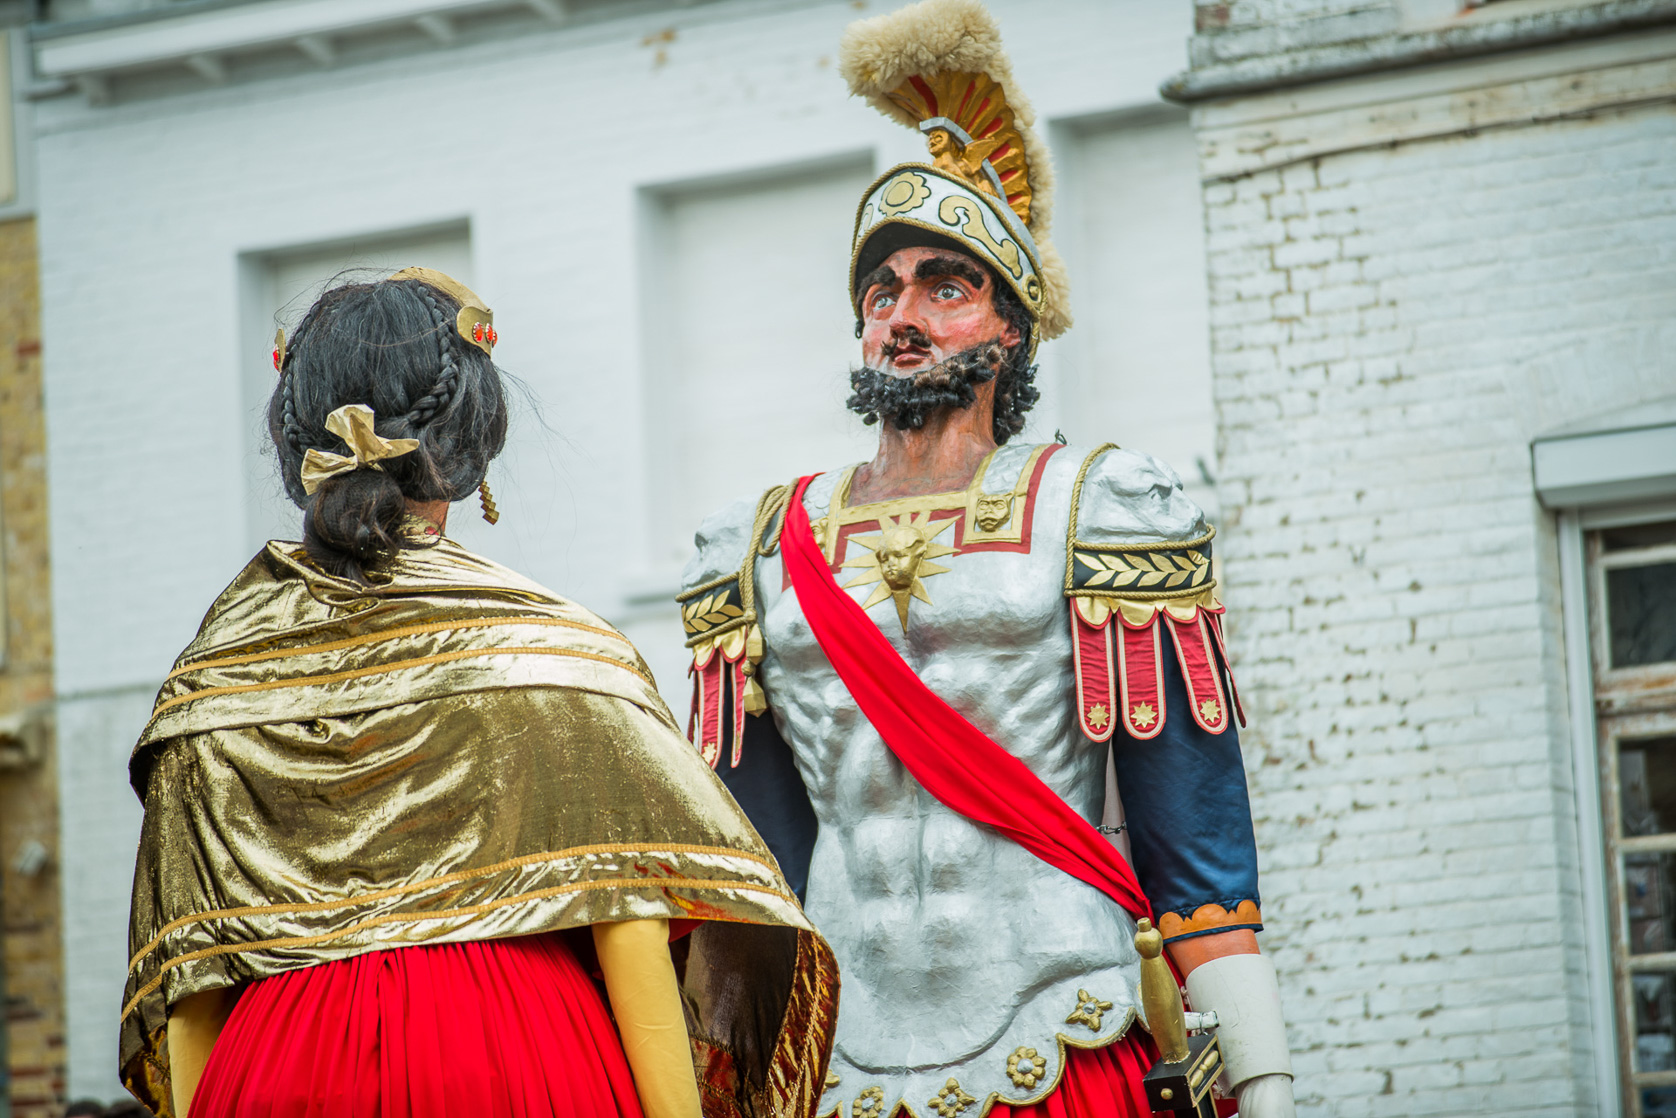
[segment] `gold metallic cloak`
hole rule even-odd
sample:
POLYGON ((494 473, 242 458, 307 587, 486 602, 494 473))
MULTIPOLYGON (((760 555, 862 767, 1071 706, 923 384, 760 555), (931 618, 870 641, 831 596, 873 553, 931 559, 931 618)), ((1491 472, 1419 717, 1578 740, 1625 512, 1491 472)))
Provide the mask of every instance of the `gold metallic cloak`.
POLYGON ((633 645, 595 615, 445 540, 400 555, 368 586, 321 574, 295 544, 271 543, 221 595, 165 683, 131 760, 131 782, 146 805, 131 911, 131 962, 122 1006, 120 1064, 127 1087, 162 1118, 171 1118, 166 1023, 168 1005, 193 994, 377 949, 548 932, 637 917, 703 921, 676 949, 706 1116, 813 1116, 822 1088, 836 1015, 837 971, 829 948, 806 920, 767 849, 708 766, 680 734, 633 645))

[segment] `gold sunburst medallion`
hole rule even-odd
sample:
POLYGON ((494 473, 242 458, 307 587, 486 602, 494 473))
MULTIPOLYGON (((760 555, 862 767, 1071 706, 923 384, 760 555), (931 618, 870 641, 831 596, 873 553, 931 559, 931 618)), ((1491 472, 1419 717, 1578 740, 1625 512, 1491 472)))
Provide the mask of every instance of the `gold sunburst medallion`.
POLYGON ((955 548, 935 541, 937 537, 956 523, 956 519, 931 520, 929 512, 881 518, 879 535, 853 537, 857 545, 869 550, 844 562, 843 566, 865 568, 863 572, 846 584, 846 588, 878 583, 862 606, 866 610, 888 598, 893 598, 904 635, 907 631, 909 598, 918 598, 928 605, 932 604, 922 579, 951 569, 931 561, 955 553, 955 548))

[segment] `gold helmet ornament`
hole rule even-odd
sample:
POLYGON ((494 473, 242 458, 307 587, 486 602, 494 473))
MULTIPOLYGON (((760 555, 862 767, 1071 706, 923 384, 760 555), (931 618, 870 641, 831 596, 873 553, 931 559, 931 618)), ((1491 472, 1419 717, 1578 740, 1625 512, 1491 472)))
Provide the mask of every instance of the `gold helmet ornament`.
POLYGON ((887 115, 924 133, 932 163, 906 163, 893 168, 870 185, 857 211, 850 274, 851 302, 860 318, 858 281, 900 248, 915 246, 953 247, 987 263, 1018 295, 1034 322, 1030 345, 1058 336, 1071 326, 1064 264, 1048 238, 1053 177, 1046 147, 1033 130, 1034 113, 1015 85, 995 21, 979 0, 923 0, 895 12, 850 24, 841 42, 839 69, 853 92, 887 115))

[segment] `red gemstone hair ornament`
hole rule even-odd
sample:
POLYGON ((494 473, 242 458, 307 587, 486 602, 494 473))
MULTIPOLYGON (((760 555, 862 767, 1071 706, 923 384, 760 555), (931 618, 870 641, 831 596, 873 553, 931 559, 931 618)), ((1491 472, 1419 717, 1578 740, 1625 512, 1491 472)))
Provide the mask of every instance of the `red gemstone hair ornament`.
POLYGON ((459 310, 455 320, 455 328, 461 339, 488 353, 499 336, 492 327, 493 313, 474 292, 446 274, 423 267, 404 268, 390 277, 392 281, 418 280, 449 296, 459 303, 459 310))

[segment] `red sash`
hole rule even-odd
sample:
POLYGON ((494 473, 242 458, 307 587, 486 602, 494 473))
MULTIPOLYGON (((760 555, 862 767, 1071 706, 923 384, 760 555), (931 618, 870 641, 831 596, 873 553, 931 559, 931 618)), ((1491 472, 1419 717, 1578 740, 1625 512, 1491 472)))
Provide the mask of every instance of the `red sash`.
POLYGON ((1131 867, 1109 841, 1040 780, 1024 763, 985 735, 926 686, 858 604, 838 586, 813 535, 802 498, 814 475, 798 481, 786 508, 782 545, 785 565, 803 613, 824 653, 884 742, 922 786, 948 808, 970 820, 998 830, 1047 863, 1105 893, 1135 918, 1151 917, 1151 910, 1131 867))

